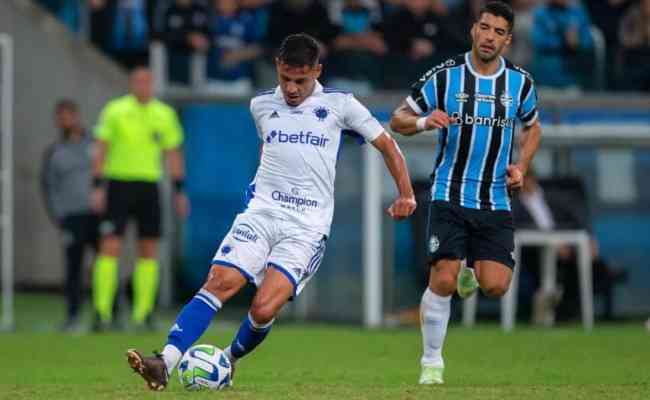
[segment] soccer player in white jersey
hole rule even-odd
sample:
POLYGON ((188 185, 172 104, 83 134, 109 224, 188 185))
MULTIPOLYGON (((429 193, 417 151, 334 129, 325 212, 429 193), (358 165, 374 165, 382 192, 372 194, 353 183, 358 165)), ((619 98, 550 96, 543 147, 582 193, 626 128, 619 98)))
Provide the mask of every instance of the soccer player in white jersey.
POLYGON ((353 130, 380 151, 399 191, 399 198, 386 210, 393 219, 402 219, 411 215, 417 207, 404 158, 397 144, 365 107, 350 94, 338 90, 323 88, 318 81, 322 68, 319 62, 319 47, 315 39, 305 34, 289 35, 283 42, 275 62, 279 84, 274 90, 263 92, 251 100, 250 108, 262 144, 260 164, 254 180, 248 188, 246 209, 238 215, 215 255, 205 284, 179 314, 169 333, 167 343, 161 353, 145 358, 137 350, 129 350, 126 355, 130 366, 143 377, 151 390, 162 390, 167 386, 169 376, 185 352, 204 332, 222 305, 249 282, 257 286, 257 292, 248 313, 231 344, 225 350, 234 366, 237 360, 249 353, 265 339, 282 307, 291 299, 299 294, 318 269, 323 257, 333 215, 335 168, 343 130, 353 130))

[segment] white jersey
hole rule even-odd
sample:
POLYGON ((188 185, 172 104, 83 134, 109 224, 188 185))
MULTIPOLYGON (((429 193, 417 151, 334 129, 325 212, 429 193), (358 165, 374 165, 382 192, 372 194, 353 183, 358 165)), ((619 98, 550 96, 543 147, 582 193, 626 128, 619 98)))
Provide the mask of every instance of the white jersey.
POLYGON ((385 129, 352 94, 333 89, 324 88, 317 81, 314 92, 298 106, 292 107, 285 102, 280 87, 260 94, 252 99, 250 107, 259 136, 263 143, 261 159, 254 181, 250 185, 247 195, 247 212, 262 211, 284 219, 292 220, 310 229, 328 236, 334 210, 334 189, 336 164, 344 130, 354 131, 363 137, 367 142, 371 142, 381 135, 385 129))

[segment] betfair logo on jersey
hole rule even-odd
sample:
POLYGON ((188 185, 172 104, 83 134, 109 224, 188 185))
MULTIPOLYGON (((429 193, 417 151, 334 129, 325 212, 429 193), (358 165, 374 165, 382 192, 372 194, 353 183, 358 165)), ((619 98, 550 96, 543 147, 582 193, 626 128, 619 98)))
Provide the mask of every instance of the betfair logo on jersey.
POLYGON ((270 144, 276 141, 279 143, 304 144, 319 147, 325 147, 330 140, 323 135, 317 135, 310 131, 306 132, 302 131, 298 133, 286 133, 280 130, 272 130, 266 139, 266 143, 270 144))
POLYGON ((495 118, 491 117, 483 117, 466 114, 462 118, 458 112, 454 112, 450 117, 452 125, 481 125, 494 127, 507 128, 512 128, 514 125, 514 120, 511 118, 505 118, 499 117, 495 118))
POLYGON ((241 242, 251 242, 255 243, 258 239, 258 235, 250 225, 246 224, 239 224, 233 228, 232 234, 233 238, 241 242))

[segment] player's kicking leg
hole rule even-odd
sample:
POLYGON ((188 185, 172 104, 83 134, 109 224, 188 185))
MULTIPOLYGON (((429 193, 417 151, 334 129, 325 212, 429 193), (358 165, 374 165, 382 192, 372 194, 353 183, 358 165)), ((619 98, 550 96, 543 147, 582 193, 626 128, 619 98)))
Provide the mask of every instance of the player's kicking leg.
POLYGON ((422 369, 419 384, 443 384, 444 365, 442 351, 450 315, 450 309, 451 297, 456 289, 456 283, 460 267, 460 260, 441 259, 437 261, 431 269, 429 285, 421 300, 421 328, 423 340, 423 354, 421 360, 422 369))
POLYGON ((234 374, 235 366, 237 361, 254 350, 267 336, 271 329, 276 316, 287 302, 295 294, 295 286, 292 280, 282 271, 270 265, 264 279, 254 298, 250 311, 242 323, 232 342, 224 351, 230 359, 234 374))
POLYGON ((162 352, 146 357, 134 349, 127 350, 127 359, 129 364, 146 382, 150 389, 160 391, 166 388, 170 375, 187 349, 197 340, 201 337, 222 305, 242 288, 247 281, 243 274, 237 269, 217 264, 212 266, 211 270, 204 286, 181 311, 169 333, 167 343, 162 352))
POLYGON ((296 227, 289 225, 282 229, 287 232, 293 232, 276 243, 269 256, 264 278, 255 297, 249 314, 242 324, 231 344, 224 350, 231 360, 232 365, 236 365, 237 360, 250 353, 265 339, 269 332, 276 316, 289 299, 298 295, 318 270, 325 251, 327 238, 322 233, 305 231, 302 227, 297 229, 300 234, 296 234, 296 227))

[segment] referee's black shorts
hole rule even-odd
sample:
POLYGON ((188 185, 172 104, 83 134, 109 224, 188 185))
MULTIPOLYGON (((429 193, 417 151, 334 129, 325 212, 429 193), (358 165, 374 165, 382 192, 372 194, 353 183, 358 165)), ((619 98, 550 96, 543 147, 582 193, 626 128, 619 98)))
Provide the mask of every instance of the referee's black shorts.
POLYGON ((515 263, 513 258, 514 244, 514 228, 512 215, 510 211, 498 211, 470 209, 444 201, 434 201, 430 203, 428 226, 427 247, 430 258, 432 264, 442 259, 457 260, 467 259, 468 265, 472 265, 476 261, 495 261, 513 269, 515 263))
POLYGON ((103 236, 110 235, 123 236, 129 219, 134 219, 137 225, 139 238, 159 238, 161 233, 161 216, 160 197, 158 184, 154 182, 127 181, 109 180, 107 186, 106 211, 102 218, 100 226, 100 232, 103 236))

